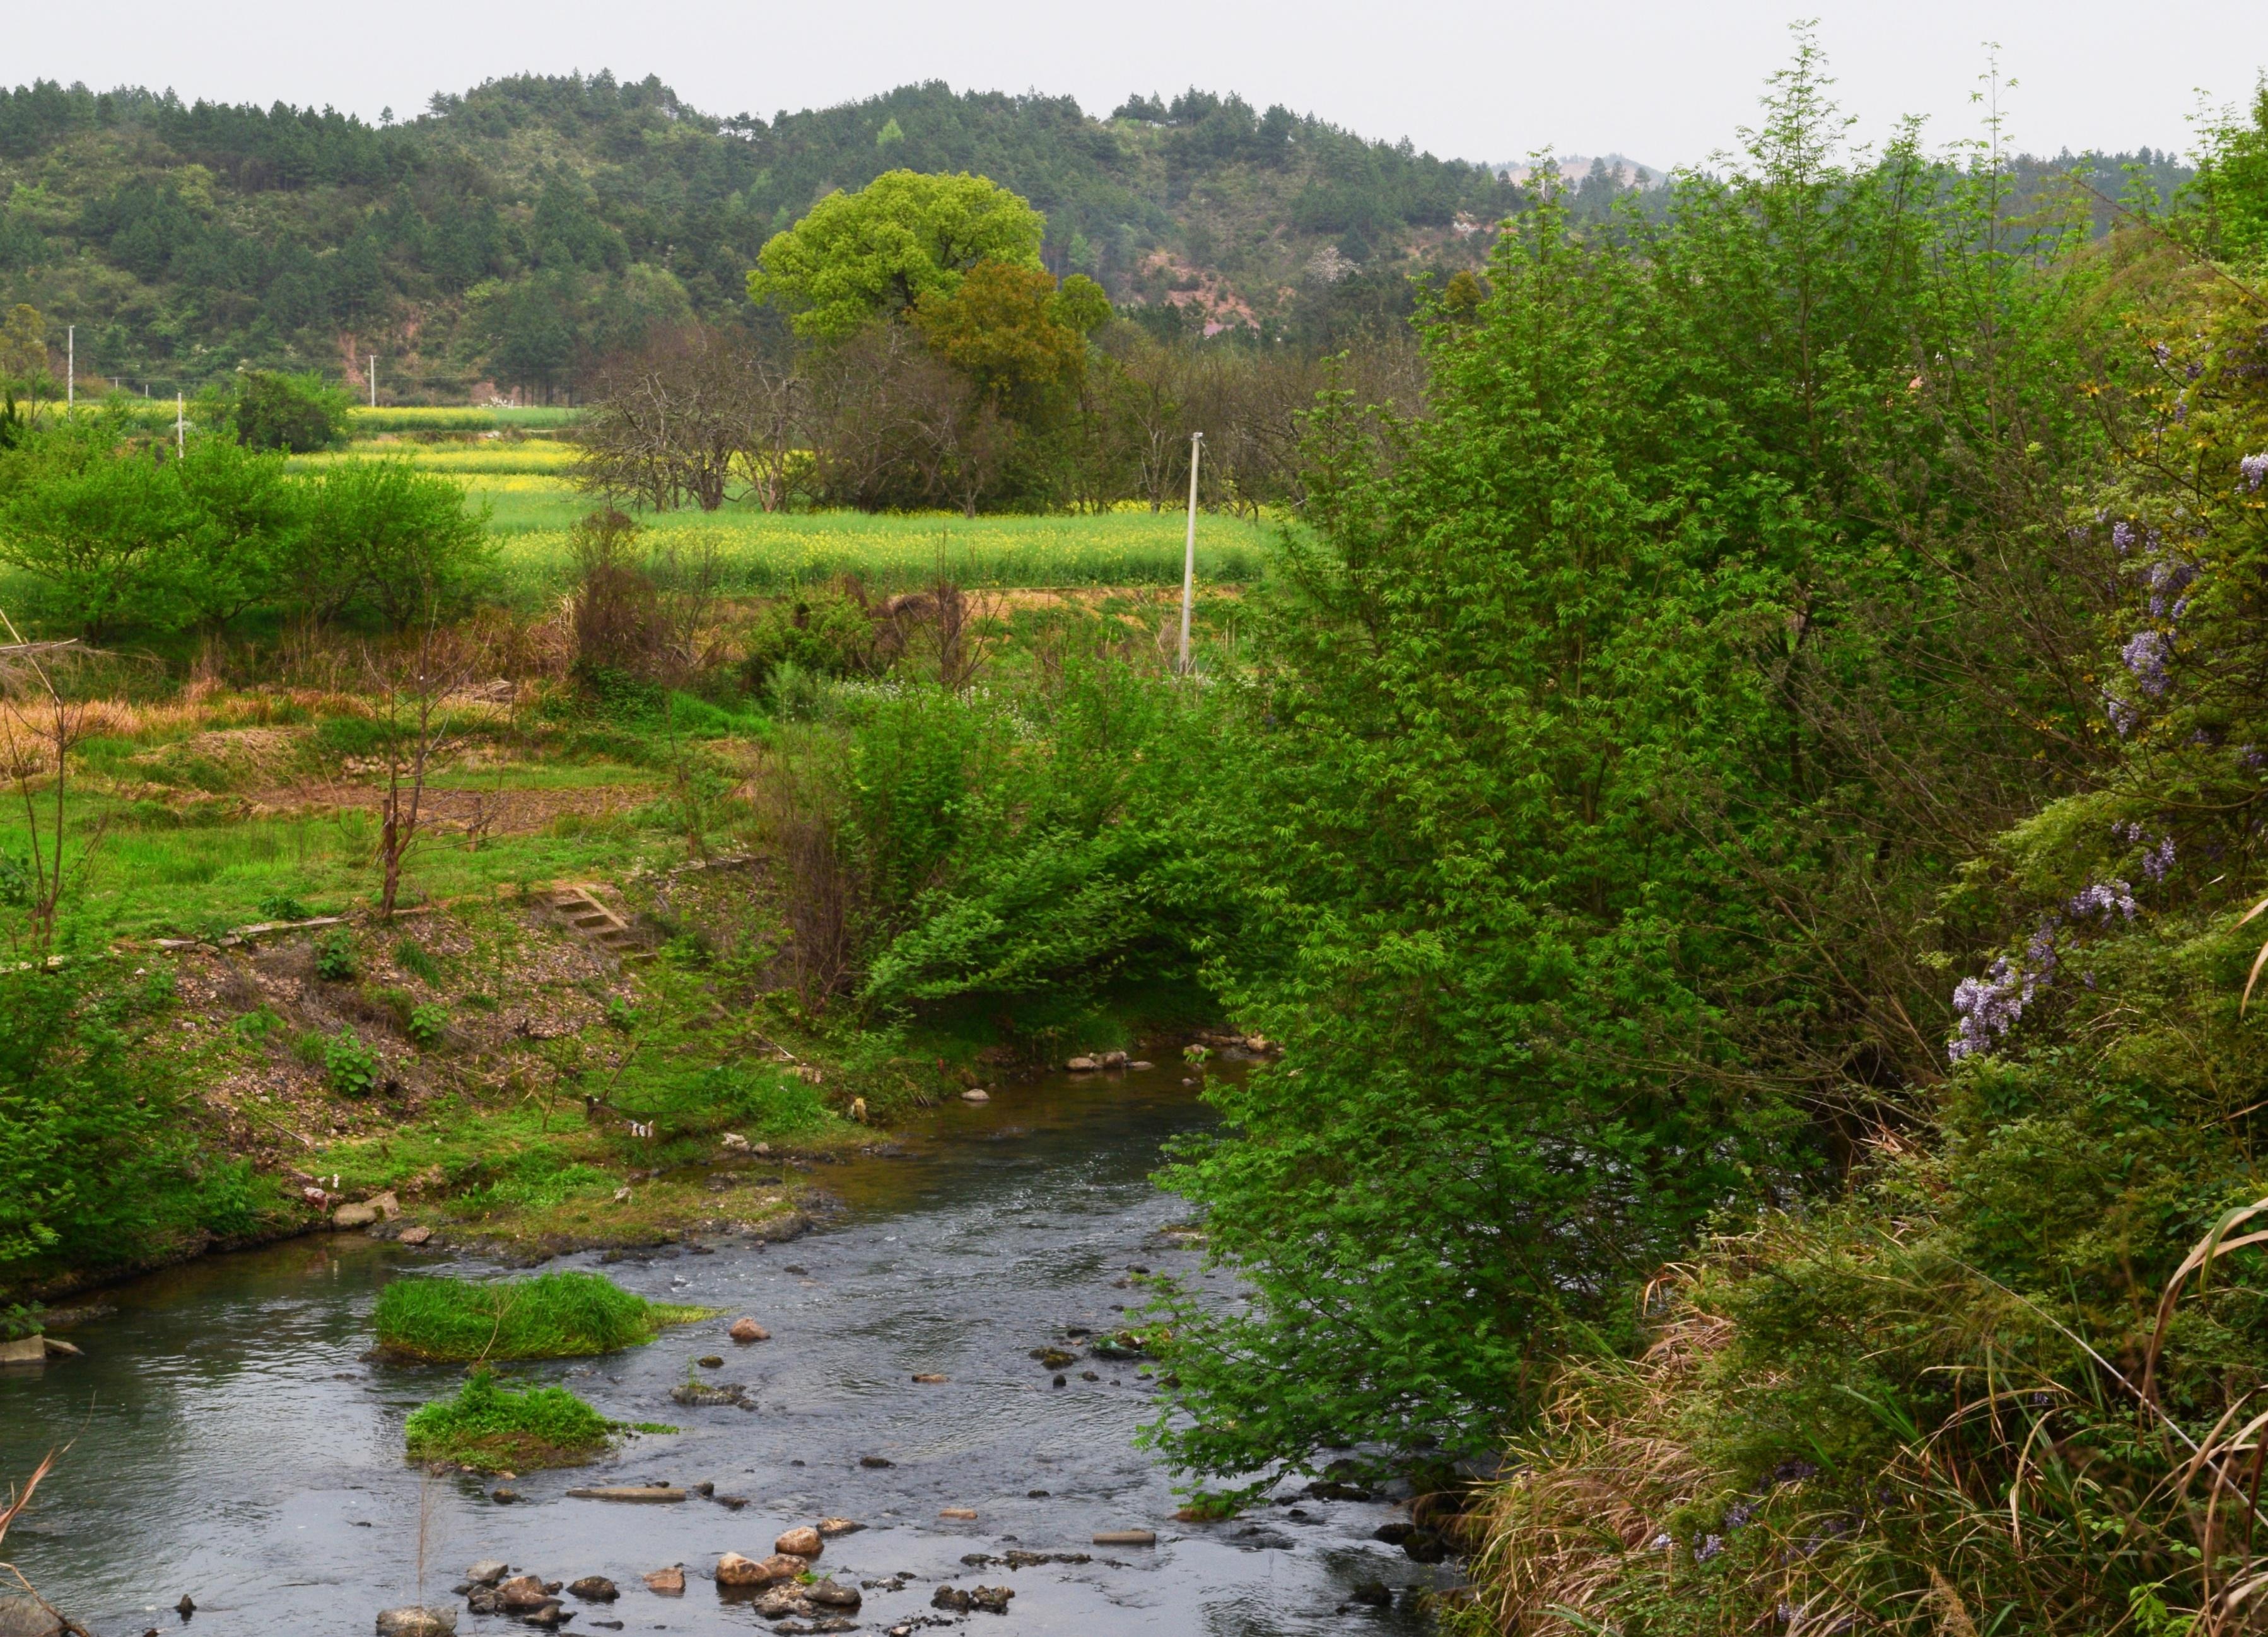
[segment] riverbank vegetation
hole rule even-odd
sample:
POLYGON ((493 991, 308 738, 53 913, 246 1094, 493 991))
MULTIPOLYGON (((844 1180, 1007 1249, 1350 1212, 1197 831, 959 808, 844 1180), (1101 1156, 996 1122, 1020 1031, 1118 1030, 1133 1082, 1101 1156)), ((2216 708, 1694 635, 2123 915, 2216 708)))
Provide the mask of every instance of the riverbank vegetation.
MULTIPOLYGON (((453 1398, 430 1402, 410 1413, 403 1428, 408 1456, 414 1461, 446 1464, 479 1472, 513 1472, 583 1464, 605 1450, 624 1427, 604 1417, 570 1391, 555 1385, 530 1385, 518 1390, 501 1384, 486 1366, 475 1369, 453 1398)), ((658 1425, 637 1430, 674 1431, 658 1425)))
POLYGON ((470 1280, 436 1275, 394 1280, 383 1288, 372 1318, 379 1346, 392 1355, 431 1362, 504 1362, 585 1356, 647 1344, 668 1326, 711 1316, 710 1310, 653 1303, 593 1274, 557 1271, 522 1280, 470 1280))
MULTIPOLYGON (((1734 162, 1601 214, 1542 189, 1470 278, 1416 291, 1418 394, 1322 365, 1260 575, 1203 594, 1189 671, 1156 591, 990 590, 940 572, 890 593, 860 578, 740 591, 653 520, 705 514, 665 447, 592 466, 551 604, 400 616, 378 598, 272 644, 249 626, 174 617, 148 664, 19 696, 85 729, 19 740, 15 856, 71 824, 74 892, 26 865, 15 927, 42 958, 77 936, 118 956, 22 975, 169 972, 122 1051, 219 1068, 169 1187, 207 1187, 210 1153, 257 1154, 316 1208, 387 1187, 420 1226, 603 1220, 672 1186, 734 1222, 784 1206, 780 1146, 851 1142, 925 1101, 1079 1051, 1177 1032, 1233 1019, 1269 1061, 1206 1090, 1224 1117, 1166 1170, 1249 1303, 1154 1286, 1162 1450, 1227 1509, 1258 1473, 1410 1474, 1482 1567, 1467 1623, 1503 1632, 2258 1630, 2257 1398, 2268 1339, 2259 1065, 2268 442, 2267 101, 2212 132, 2197 187, 2169 210, 2142 191, 2105 236, 2096 194, 2022 188, 1995 144, 1931 153, 1913 131, 1854 150, 1807 43, 1734 162)), ((1020 414, 1035 448, 1050 423, 972 334, 1096 362, 1109 338, 1067 314, 1083 292, 1025 264, 1030 225, 997 190, 889 188, 1002 219, 1001 253, 897 304, 826 233, 758 270, 828 370, 850 348, 964 373, 954 435, 1020 414)), ((100 1007, 74 998, 24 1085, 92 1059, 100 1007)), ((96 1204, 54 1194, 47 1232, 96 1204)))

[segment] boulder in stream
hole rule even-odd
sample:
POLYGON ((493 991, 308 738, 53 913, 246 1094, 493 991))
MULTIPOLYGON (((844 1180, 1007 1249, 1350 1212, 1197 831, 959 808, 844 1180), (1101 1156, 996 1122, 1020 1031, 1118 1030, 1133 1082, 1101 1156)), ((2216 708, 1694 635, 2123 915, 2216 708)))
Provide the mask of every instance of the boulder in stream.
POLYGON ((715 1582, 721 1588, 755 1587, 769 1584, 773 1577, 764 1564, 739 1553, 727 1552, 721 1556, 715 1569, 715 1582))
POLYGON ((575 1580, 566 1589, 578 1598, 586 1601, 611 1602, 619 1597, 619 1590, 613 1580, 599 1575, 589 1575, 575 1580))
POLYGON ((762 1341, 769 1339, 769 1332, 752 1318, 744 1316, 733 1324, 728 1332, 732 1340, 737 1343, 747 1344, 762 1341))
POLYGON ((0 1593, 0 1637, 63 1637, 69 1628, 56 1611, 42 1601, 28 1595, 0 1593))
POLYGON ((797 1526, 784 1531, 775 1541, 775 1552, 806 1559, 815 1559, 823 1552, 823 1540, 819 1530, 807 1526, 797 1526))
POLYGON ((685 1579, 681 1566, 672 1566, 647 1573, 642 1577, 648 1589, 658 1595, 669 1596, 681 1596, 685 1589, 685 1579))
POLYGON ((457 1626, 457 1611, 453 1607, 411 1605, 380 1611, 376 1618, 376 1637, 453 1637, 457 1626))
POLYGON ((465 1580, 475 1585, 492 1587, 501 1582, 510 1572, 508 1563, 499 1560, 485 1560, 475 1563, 465 1571, 465 1580))

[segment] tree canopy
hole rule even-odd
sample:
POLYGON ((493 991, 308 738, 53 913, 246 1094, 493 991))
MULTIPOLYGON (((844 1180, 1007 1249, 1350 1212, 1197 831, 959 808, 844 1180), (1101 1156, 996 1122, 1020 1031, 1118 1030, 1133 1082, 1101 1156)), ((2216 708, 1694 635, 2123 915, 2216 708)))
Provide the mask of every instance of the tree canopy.
POLYGON ((840 339, 875 319, 903 315, 924 299, 952 297, 968 271, 985 261, 1045 275, 1039 257, 1046 221, 1027 202, 985 177, 893 171, 855 193, 836 193, 821 199, 797 225, 770 239, 747 283, 752 299, 776 301, 789 312, 797 332, 816 339, 840 339))

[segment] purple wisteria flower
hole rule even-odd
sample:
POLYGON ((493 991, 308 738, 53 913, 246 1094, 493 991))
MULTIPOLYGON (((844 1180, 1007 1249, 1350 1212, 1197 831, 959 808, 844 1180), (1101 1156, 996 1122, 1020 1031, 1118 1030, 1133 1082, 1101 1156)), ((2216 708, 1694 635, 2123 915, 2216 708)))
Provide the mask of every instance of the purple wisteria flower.
POLYGON ((2115 694, 2105 692, 2102 696, 2107 716, 2122 738, 2129 735, 2139 721, 2139 713, 2130 704, 2115 694))
POLYGON ((2112 526, 2112 542, 2121 554, 2127 553, 2133 546, 2134 533, 2132 523, 2121 521, 2112 526))
POLYGON ((2250 770, 2257 771, 2268 767, 2268 752, 2264 752, 2256 745, 2248 744, 2240 747, 2237 753, 2240 764, 2250 770))
POLYGON ((2154 630, 2145 630, 2135 634, 2122 650, 2122 659, 2144 694, 2154 699, 2162 694, 2169 684, 2165 664, 2171 652, 2171 640, 2163 633, 2154 630))
POLYGON ((2139 910, 2128 882, 2115 878, 2109 881, 2091 884, 2066 902, 2066 912, 2073 921, 2096 917, 2107 923, 2115 911, 2131 921, 2139 910))
POLYGON ((2146 854, 2142 862, 2143 873, 2154 883, 2163 883, 2176 859, 2176 843, 2171 836, 2161 837, 2155 848, 2146 854))
POLYGON ((2245 456, 2239 461, 2240 472, 2248 492, 2257 492, 2268 480, 2268 451, 2245 456))
POLYGON ((2178 619, 2186 609, 2187 599, 2180 595, 2196 579, 2198 570, 2196 564, 2184 559, 2161 555, 2150 563, 2146 577, 2150 590, 2149 606, 2153 619, 2167 619, 2170 608, 2172 618, 2178 619))

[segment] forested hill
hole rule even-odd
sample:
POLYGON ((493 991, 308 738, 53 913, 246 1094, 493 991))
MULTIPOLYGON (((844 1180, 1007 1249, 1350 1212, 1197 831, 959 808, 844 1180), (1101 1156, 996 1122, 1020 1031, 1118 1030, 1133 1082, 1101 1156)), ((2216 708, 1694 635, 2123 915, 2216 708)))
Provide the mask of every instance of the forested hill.
POLYGON ((1047 213, 1049 268, 1089 273, 1163 327, 1254 326, 1314 342, 1407 303, 1405 274, 1424 267, 1478 265, 1491 223, 1516 207, 1518 192, 1491 169, 1358 136, 1310 117, 1193 91, 1167 103, 1139 96, 1104 120, 1067 99, 954 92, 938 82, 819 112, 720 117, 691 109, 655 78, 627 84, 601 75, 496 80, 399 124, 276 105, 266 110, 43 83, 0 93, 0 300, 36 306, 55 332, 75 323, 80 371, 169 393, 247 364, 320 369, 361 385, 364 356, 379 354, 380 397, 460 397, 485 384, 542 394, 570 391, 594 360, 662 321, 747 314, 742 279, 765 240, 832 188, 856 188, 887 169, 980 172, 1025 195, 1047 213))

